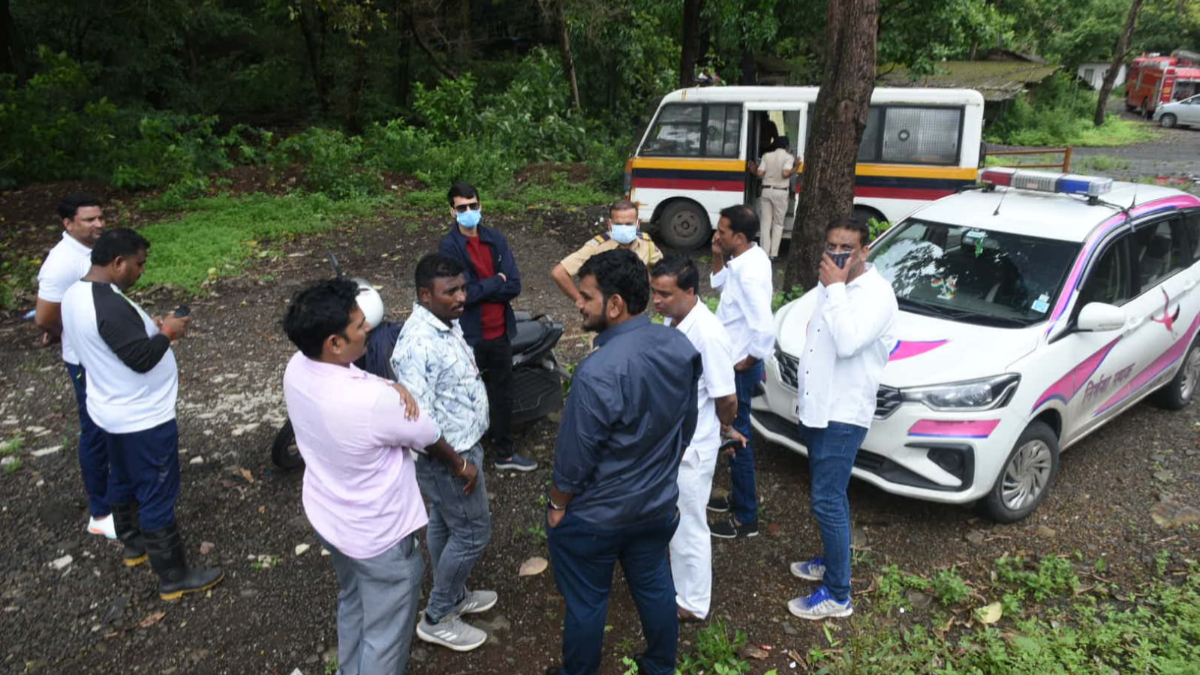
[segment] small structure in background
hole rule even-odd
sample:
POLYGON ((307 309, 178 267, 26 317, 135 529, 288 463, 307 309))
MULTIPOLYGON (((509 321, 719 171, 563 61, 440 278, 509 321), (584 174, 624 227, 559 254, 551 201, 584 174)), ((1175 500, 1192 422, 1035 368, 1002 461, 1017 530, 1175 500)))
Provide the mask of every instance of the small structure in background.
MULTIPOLYGON (((1093 89, 1098 91, 1101 87, 1104 79, 1112 64, 1105 62, 1093 62, 1079 65, 1076 72, 1077 77, 1083 82, 1093 89)), ((1122 63, 1116 77, 1115 82, 1122 83, 1126 81, 1127 66, 1122 63)))

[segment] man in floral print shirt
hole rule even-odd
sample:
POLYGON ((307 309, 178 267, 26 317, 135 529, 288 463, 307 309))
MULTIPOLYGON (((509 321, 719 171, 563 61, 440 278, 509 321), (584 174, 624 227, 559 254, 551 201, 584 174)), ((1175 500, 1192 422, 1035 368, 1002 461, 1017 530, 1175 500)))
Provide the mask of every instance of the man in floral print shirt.
POLYGON ((458 322, 466 302, 466 282, 461 262, 431 253, 418 262, 415 275, 418 300, 397 341, 391 363, 396 376, 438 427, 445 440, 454 448, 461 463, 452 466, 424 454, 417 456, 416 473, 422 494, 430 506, 427 539, 433 570, 433 584, 426 608, 417 627, 418 638, 457 651, 470 651, 485 643, 486 633, 462 621, 461 615, 486 611, 495 605, 498 596, 492 591, 466 589, 467 578, 491 537, 491 521, 479 442, 489 426, 488 396, 472 351, 466 341, 458 322), (472 490, 463 475, 477 473, 477 481, 472 490))

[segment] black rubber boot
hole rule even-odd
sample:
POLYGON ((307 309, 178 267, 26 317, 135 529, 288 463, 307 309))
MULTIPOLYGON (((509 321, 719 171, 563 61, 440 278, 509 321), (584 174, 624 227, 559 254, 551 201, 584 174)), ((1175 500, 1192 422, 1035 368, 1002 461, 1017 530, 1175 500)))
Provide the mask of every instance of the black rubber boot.
POLYGON ((187 566, 182 538, 176 524, 171 524, 165 528, 144 532, 145 542, 151 565, 160 578, 160 597, 164 600, 176 600, 186 594, 205 591, 220 583, 225 578, 221 568, 191 568, 187 566))
POLYGON ((115 531, 119 540, 124 543, 124 564, 128 567, 133 567, 146 562, 148 558, 143 537, 137 525, 137 507, 133 504, 111 504, 115 531))

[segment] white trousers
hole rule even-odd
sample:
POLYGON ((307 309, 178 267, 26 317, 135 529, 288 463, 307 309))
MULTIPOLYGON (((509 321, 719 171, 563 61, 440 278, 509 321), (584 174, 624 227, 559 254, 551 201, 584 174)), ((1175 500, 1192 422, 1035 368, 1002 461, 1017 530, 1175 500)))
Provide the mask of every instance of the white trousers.
POLYGON ((778 256, 784 227, 784 223, 788 206, 788 190, 763 186, 760 202, 761 215, 760 224, 760 245, 770 258, 778 256))
POLYGON ((685 450, 678 473, 679 496, 677 505, 680 513, 679 525, 670 543, 670 564, 676 591, 677 605, 702 619, 707 617, 711 602, 712 572, 712 542, 706 514, 719 447, 719 437, 701 444, 702 450, 694 444, 685 450))

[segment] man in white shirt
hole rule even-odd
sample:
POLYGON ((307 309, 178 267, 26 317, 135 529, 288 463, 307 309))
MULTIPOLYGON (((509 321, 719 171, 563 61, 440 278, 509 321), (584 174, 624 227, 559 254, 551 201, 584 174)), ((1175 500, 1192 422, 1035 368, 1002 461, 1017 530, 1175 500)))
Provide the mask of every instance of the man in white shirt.
POLYGON ((797 158, 788 152, 788 137, 775 138, 774 149, 763 155, 760 163, 748 162, 749 170, 762 179, 762 192, 759 199, 759 209, 762 215, 762 221, 760 231, 760 244, 767 253, 771 262, 775 262, 778 256, 790 194, 790 178, 794 175, 798 165, 797 158))
POLYGON ((187 567, 184 546, 175 518, 175 505, 179 494, 178 431, 175 412, 179 371, 170 344, 185 335, 189 319, 173 315, 153 319, 124 294, 142 275, 150 244, 128 227, 105 231, 92 250, 92 269, 64 295, 62 305, 63 328, 87 373, 87 413, 106 434, 113 476, 108 491, 117 536, 125 543, 125 565, 134 566, 148 559, 159 578, 159 596, 164 600, 175 600, 185 594, 206 591, 224 579, 222 569, 187 567))
POLYGON ((850 600, 850 549, 851 527, 847 489, 857 451, 866 436, 875 410, 879 379, 893 345, 892 328, 898 309, 891 285, 868 262, 869 228, 847 217, 831 220, 826 233, 826 253, 821 260, 817 304, 807 329, 806 342, 798 365, 800 432, 810 460, 812 510, 820 527, 824 556, 790 565, 794 576, 823 583, 814 593, 788 602, 789 611, 799 618, 818 619, 849 616, 852 612, 850 600))
POLYGON ((90 271, 92 248, 103 232, 105 225, 103 211, 98 200, 90 195, 72 194, 64 198, 57 208, 64 230, 61 239, 48 254, 38 273, 38 291, 34 321, 42 333, 42 344, 50 345, 62 338, 62 357, 75 392, 80 423, 79 458, 85 489, 88 495, 90 516, 87 531, 114 540, 116 536, 107 495, 109 475, 109 458, 104 432, 88 417, 86 401, 86 373, 62 328, 61 303, 66 290, 90 271))
POLYGON ((737 412, 737 398, 730 342, 727 332, 715 315, 698 299, 699 274, 695 264, 685 256, 673 255, 665 258, 651 269, 651 285, 655 310, 664 317, 664 323, 682 331, 701 356, 703 371, 697 386, 698 417, 694 434, 682 457, 677 479, 679 490, 678 507, 680 515, 679 525, 670 543, 670 563, 676 591, 677 615, 681 621, 703 621, 708 615, 711 602, 712 568, 710 533, 708 529, 705 508, 710 492, 723 430, 729 430, 730 434, 740 436, 730 428, 737 412))
MULTIPOLYGON (((773 291, 772 272, 768 255, 752 241, 760 226, 759 220, 752 207, 736 205, 722 210, 713 240, 711 287, 722 294, 716 315, 727 330, 731 343, 738 406, 733 428, 749 440, 751 435, 750 406, 754 390, 763 379, 764 361, 774 349, 774 325, 771 306, 773 291)), ((730 459, 732 491, 730 497, 710 499, 707 509, 717 512, 733 511, 732 517, 711 527, 712 536, 723 538, 739 538, 756 536, 758 532, 757 501, 753 449, 748 441, 743 448, 736 449, 730 459)))

